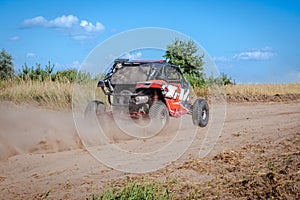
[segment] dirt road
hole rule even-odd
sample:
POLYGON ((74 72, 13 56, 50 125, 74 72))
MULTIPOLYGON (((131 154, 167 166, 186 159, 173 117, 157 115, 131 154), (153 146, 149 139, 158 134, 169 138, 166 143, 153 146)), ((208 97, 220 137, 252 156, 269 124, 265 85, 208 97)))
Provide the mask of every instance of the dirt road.
MULTIPOLYGON (((204 128, 198 132, 190 148, 175 162, 160 170, 145 174, 133 174, 117 171, 104 165, 99 162, 85 150, 77 134, 73 120, 72 113, 65 113, 46 110, 27 105, 17 105, 7 102, 0 102, 0 109, 0 199, 83 199, 94 193, 100 193, 110 182, 117 182, 122 183, 129 176, 133 177, 146 175, 154 179, 162 180, 174 178, 183 184, 193 184, 200 188, 205 188, 206 193, 200 197, 237 197, 249 194, 240 192, 242 188, 252 194, 267 198, 262 181, 272 173, 274 177, 268 179, 271 188, 272 182, 277 181, 279 195, 282 187, 288 193, 282 195, 290 195, 290 197, 299 197, 300 175, 300 103, 294 103, 228 104, 224 126, 215 146, 205 158, 199 158, 199 152, 203 139, 201 132, 206 131, 209 127, 204 128), (289 179, 289 184, 282 184, 278 181, 289 179), (279 160, 282 156, 287 159, 279 160), (226 190, 221 188, 228 185, 226 190), (257 184, 256 189, 252 184, 257 184)), ((126 146, 136 151, 144 146, 145 140, 121 140, 116 142, 121 146, 126 146)), ((149 146, 155 149, 155 145, 159 145, 163 138, 152 142, 149 146)), ((178 188, 183 194, 191 191, 188 187, 178 188)))

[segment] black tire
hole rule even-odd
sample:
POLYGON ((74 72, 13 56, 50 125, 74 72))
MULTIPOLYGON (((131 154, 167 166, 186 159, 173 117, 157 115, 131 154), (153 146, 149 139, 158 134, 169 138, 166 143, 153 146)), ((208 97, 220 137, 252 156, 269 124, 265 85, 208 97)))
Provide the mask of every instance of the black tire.
POLYGON ((192 118, 194 125, 202 127, 204 127, 208 124, 209 118, 209 107, 207 102, 203 99, 198 99, 194 102, 192 110, 192 118))
POLYGON ((105 106, 103 102, 96 100, 92 100, 94 101, 90 101, 87 105, 84 113, 86 119, 87 118, 94 118, 95 116, 99 116, 104 114, 105 112, 105 106))
POLYGON ((151 120, 153 123, 158 125, 158 123, 160 124, 162 128, 168 123, 169 119, 169 114, 168 109, 164 103, 162 102, 155 102, 150 108, 149 112, 149 116, 151 120))

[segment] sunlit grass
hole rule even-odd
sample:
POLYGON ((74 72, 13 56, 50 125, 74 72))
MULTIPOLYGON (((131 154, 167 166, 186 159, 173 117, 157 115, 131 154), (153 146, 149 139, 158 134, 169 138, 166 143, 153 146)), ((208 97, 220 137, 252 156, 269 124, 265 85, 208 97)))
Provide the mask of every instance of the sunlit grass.
POLYGON ((61 110, 67 110, 71 108, 72 92, 72 83, 66 83, 50 81, 43 81, 45 82, 28 80, 26 81, 7 81, 6 83, 2 82, 1 87, 0 99, 12 101, 16 103, 35 103, 39 105, 57 109, 61 110))
MULTIPOLYGON (((48 108, 60 110, 70 110, 72 107, 72 97, 75 84, 67 81, 63 82, 53 81, 49 80, 45 81, 19 80, 9 80, 7 81, 0 81, 0 99, 5 100, 12 101, 16 103, 31 103, 48 108)), ((210 88, 204 87, 198 88, 194 88, 194 91, 197 96, 201 96, 208 97, 212 94, 222 94, 242 96, 257 96, 264 95, 269 96, 289 94, 300 94, 300 83, 291 83, 289 84, 248 84, 228 85, 217 88, 210 88)), ((83 104, 87 104, 88 100, 99 99, 105 102, 105 95, 100 90, 96 89, 96 81, 92 81, 87 84, 76 85, 76 89, 81 93, 94 93, 87 95, 82 95, 83 97, 87 97, 90 99, 83 99, 83 104)))
POLYGON ((172 199, 173 195, 173 193, 169 191, 167 187, 165 186, 160 182, 156 181, 148 182, 144 180, 141 181, 135 180, 136 181, 130 180, 122 187, 118 187, 114 186, 111 188, 106 189, 103 193, 98 195, 96 194, 92 194, 89 199, 94 200, 116 200, 121 199, 142 200, 155 200, 159 199, 164 200, 172 199))
POLYGON ((229 95, 251 96, 261 95, 274 96, 272 95, 296 94, 300 94, 300 81, 299 83, 279 84, 247 84, 229 85, 225 86, 225 93, 229 95))

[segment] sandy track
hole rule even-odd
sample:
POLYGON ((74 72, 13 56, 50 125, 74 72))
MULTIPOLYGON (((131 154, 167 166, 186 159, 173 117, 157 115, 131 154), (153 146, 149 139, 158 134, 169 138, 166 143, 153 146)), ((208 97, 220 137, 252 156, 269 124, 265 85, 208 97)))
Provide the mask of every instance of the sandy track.
MULTIPOLYGON (((0 151, 0 188, 1 198, 6 199, 16 198, 21 199, 41 199, 45 198, 54 199, 84 199, 93 192, 97 193, 103 190, 108 182, 126 178, 134 175, 117 171, 107 167, 95 160, 82 146, 76 132, 71 113, 63 113, 39 109, 32 106, 17 106, 7 102, 0 102, 0 109, 0 151)), ((300 103, 278 104, 265 104, 228 104, 227 109, 227 115, 222 133, 217 143, 209 155, 201 160, 208 162, 215 162, 216 155, 228 150, 238 152, 243 151, 246 146, 259 146, 272 147, 286 138, 293 136, 299 137, 300 129, 300 103)), ((205 174, 197 174, 193 171, 180 170, 179 166, 192 159, 197 159, 203 137, 200 130, 190 149, 176 162, 166 168, 150 174, 152 176, 184 178, 199 181, 203 181, 210 177, 205 174)), ((142 145, 143 141, 130 141, 120 141, 120 145, 124 145, 135 150, 136 143, 142 145)), ((255 152, 253 148, 247 150, 255 152)))

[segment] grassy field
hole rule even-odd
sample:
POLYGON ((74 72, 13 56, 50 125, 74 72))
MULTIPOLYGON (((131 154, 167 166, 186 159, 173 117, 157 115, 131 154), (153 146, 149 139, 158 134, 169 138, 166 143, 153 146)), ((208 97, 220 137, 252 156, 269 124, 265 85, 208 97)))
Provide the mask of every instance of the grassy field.
POLYGON ((225 90, 226 94, 233 95, 249 96, 262 95, 272 96, 275 95, 296 94, 300 94, 300 81, 299 83, 281 84, 247 84, 229 85, 225 86, 225 90))
MULTIPOLYGON (((12 101, 16 103, 33 103, 41 106, 58 110, 70 110, 72 105, 72 96, 74 85, 73 83, 65 82, 43 81, 45 82, 27 80, 29 81, 0 81, 0 99, 5 100, 12 101)), ((228 95, 249 96, 255 96, 264 95, 271 96, 275 95, 296 94, 300 94, 300 83, 293 83, 289 84, 250 84, 228 85, 220 90, 228 95)), ((194 91, 199 96, 207 96, 211 93, 205 88, 195 88, 194 91)), ((82 92, 90 91, 91 87, 95 87, 96 82, 90 84, 86 86, 82 86, 82 92)), ((95 92, 96 96, 101 94, 101 92, 95 92)))
POLYGON ((30 81, 18 81, 20 82, 12 81, 14 82, 9 81, 1 82, 0 87, 1 85, 0 99, 5 100, 12 101, 16 103, 32 103, 37 104, 41 106, 52 108, 60 110, 67 110, 71 109, 72 93, 72 84, 68 83, 64 83, 49 81, 42 82, 38 81, 34 81, 28 80, 30 81))

